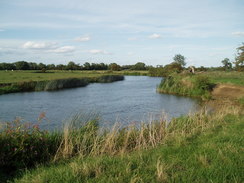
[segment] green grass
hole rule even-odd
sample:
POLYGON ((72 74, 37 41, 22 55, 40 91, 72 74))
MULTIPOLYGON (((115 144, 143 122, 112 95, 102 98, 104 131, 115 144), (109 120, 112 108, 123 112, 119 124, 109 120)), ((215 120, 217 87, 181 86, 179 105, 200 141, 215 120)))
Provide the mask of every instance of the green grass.
POLYGON ((169 127, 167 131, 167 135, 153 148, 149 146, 145 148, 126 153, 115 155, 110 154, 82 156, 83 157, 76 156, 72 159, 64 160, 44 166, 40 166, 35 169, 26 171, 18 178, 13 181, 16 182, 94 182, 172 182, 242 182, 244 178, 243 172, 244 164, 243 150, 244 140, 243 136, 244 128, 244 116, 237 114, 235 110, 226 110, 218 114, 214 114, 210 117, 203 114, 192 117, 184 117, 175 119, 169 127))
POLYGON ((43 73, 35 71, 0 71, 0 86, 1 84, 12 83, 24 82, 35 81, 42 81, 51 80, 64 79, 71 78, 98 77, 104 75, 146 75, 148 71, 60 71, 54 70, 56 71, 48 71, 45 73, 43 73))
POLYGON ((212 72, 205 72, 200 74, 203 75, 204 75, 209 77, 211 82, 216 83, 214 84, 225 83, 225 84, 227 83, 229 84, 240 85, 244 86, 244 72, 230 71, 229 72, 223 71, 214 71, 212 72))
POLYGON ((195 97, 200 97, 203 99, 210 99, 211 95, 210 93, 212 89, 214 86, 214 84, 210 82, 210 79, 204 75, 181 74, 180 75, 176 74, 174 74, 163 79, 157 89, 158 92, 163 93, 175 94, 179 95, 195 97))
POLYGON ((105 83, 123 80, 125 78, 118 74, 109 73, 105 72, 83 72, 79 71, 73 72, 67 72, 69 71, 63 72, 60 71, 56 72, 39 73, 34 73, 30 71, 10 71, 8 72, 4 71, 0 72, 1 78, 2 83, 0 83, 0 94, 12 93, 14 92, 37 91, 47 91, 68 88, 80 87, 88 85, 90 83, 98 82, 99 83, 105 83), (14 78, 19 78, 15 81, 14 78))

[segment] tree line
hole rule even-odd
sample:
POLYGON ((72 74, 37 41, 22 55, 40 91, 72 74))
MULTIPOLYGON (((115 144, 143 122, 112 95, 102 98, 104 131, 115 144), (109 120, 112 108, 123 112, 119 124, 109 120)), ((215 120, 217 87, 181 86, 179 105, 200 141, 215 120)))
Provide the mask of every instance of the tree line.
POLYGON ((85 63, 81 65, 71 61, 66 65, 64 64, 57 64, 59 65, 51 64, 47 64, 31 62, 23 61, 16 61, 18 62, 10 63, 0 63, 0 70, 112 70, 116 71, 123 70, 148 70, 150 66, 146 66, 146 64, 142 62, 137 62, 136 64, 132 65, 124 65, 122 66, 116 63, 104 64, 106 63, 93 63, 85 62, 85 63))
MULTIPOLYGON (((164 66, 163 65, 159 65, 155 67, 151 66, 147 66, 144 62, 138 62, 133 65, 120 65, 116 63, 104 64, 106 63, 92 63, 86 62, 81 65, 71 61, 67 65, 61 64, 56 65, 54 64, 47 64, 23 61, 19 61, 12 63, 0 63, 0 70, 40 70, 44 71, 49 70, 110 70, 114 71, 127 70, 149 70, 149 75, 154 76, 163 76, 168 75, 173 72, 177 72, 178 73, 182 72, 185 68, 186 62, 186 58, 180 54, 176 54, 173 58, 173 62, 164 66)), ((208 68, 203 66, 196 68, 195 67, 196 71, 219 70, 224 70, 226 71, 231 70, 244 71, 244 43, 242 43, 242 46, 238 47, 236 56, 235 61, 231 62, 227 57, 220 62, 224 65, 219 67, 214 67, 208 68)))

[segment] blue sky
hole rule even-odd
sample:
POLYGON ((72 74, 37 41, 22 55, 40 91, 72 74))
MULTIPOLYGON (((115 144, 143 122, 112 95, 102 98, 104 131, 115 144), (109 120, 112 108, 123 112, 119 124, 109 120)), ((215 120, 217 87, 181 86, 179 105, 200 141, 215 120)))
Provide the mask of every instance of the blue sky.
POLYGON ((187 65, 204 66, 217 66, 221 65, 221 60, 227 57, 233 61, 236 53, 236 49, 244 40, 244 0, 144 0, 37 0, 0 0, 0 62, 13 62, 21 60, 47 63, 62 64, 66 64, 71 60, 77 63, 92 62, 98 63, 102 62, 107 63, 115 62, 122 65, 131 64, 138 62, 143 62, 149 65, 164 65, 171 62, 174 55, 179 53, 185 56, 187 65))

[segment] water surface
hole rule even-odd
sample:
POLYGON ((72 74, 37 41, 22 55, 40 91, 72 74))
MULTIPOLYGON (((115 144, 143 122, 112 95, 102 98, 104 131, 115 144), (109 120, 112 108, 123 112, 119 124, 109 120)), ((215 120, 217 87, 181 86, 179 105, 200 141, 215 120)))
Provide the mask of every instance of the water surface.
POLYGON ((126 76, 124 81, 103 84, 99 83, 91 84, 85 87, 75 88, 49 92, 45 91, 41 92, 29 92, 0 95, 0 121, 11 121, 18 117, 25 119, 26 121, 35 122, 41 113, 44 112, 48 120, 41 123, 41 128, 48 129, 60 128, 65 120, 77 113, 87 114, 94 113, 99 114, 101 126, 110 126, 117 122, 127 125, 130 123, 135 123, 143 121, 149 121, 149 119, 160 119, 163 114, 167 114, 168 119, 187 114, 196 110, 197 104, 197 100, 190 98, 164 94, 160 94, 156 92, 156 86, 160 83, 161 78, 142 76, 126 76))

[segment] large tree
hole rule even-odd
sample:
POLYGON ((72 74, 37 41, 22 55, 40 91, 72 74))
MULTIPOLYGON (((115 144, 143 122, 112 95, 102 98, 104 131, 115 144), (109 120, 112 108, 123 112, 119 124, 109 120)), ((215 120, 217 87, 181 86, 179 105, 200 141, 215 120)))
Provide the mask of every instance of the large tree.
POLYGON ((180 64, 183 68, 186 64, 185 59, 186 59, 183 55, 179 54, 176 54, 173 58, 174 62, 180 64))
POLYGON ((240 66, 244 66, 244 43, 241 44, 243 45, 237 48, 236 65, 237 67, 240 66))

